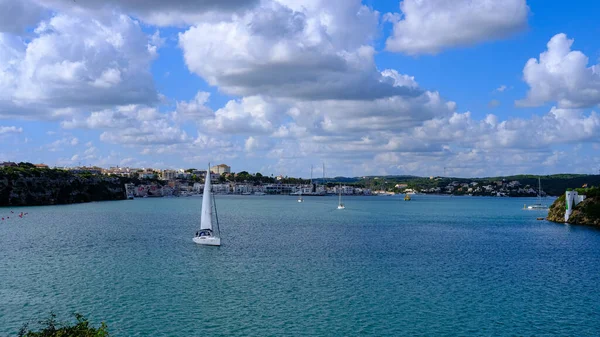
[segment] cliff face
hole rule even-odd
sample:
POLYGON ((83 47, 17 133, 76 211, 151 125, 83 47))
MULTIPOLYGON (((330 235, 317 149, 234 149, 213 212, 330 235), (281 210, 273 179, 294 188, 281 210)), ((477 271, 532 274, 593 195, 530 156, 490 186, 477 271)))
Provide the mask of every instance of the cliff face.
POLYGON ((566 210, 566 198, 564 194, 561 197, 557 198, 554 202, 550 207, 548 213, 547 220, 551 221, 556 222, 564 223, 564 218, 566 210))
POLYGON ((600 226, 600 198, 596 197, 591 197, 593 198, 588 198, 576 206, 573 210, 573 212, 570 217, 568 223, 573 224, 589 225, 596 226, 600 226))
POLYGON ((78 203, 94 201, 117 200, 126 199, 124 185, 120 178, 86 175, 76 175, 65 171, 44 169, 9 169, 0 170, 0 206, 20 206, 43 205, 78 203))
MULTIPOLYGON (((600 226, 600 197, 595 196, 587 198, 582 202, 573 208, 573 212, 568 221, 569 224, 600 226)), ((565 207, 565 198, 564 195, 557 199, 550 208, 547 218, 550 221, 564 223, 565 207)))

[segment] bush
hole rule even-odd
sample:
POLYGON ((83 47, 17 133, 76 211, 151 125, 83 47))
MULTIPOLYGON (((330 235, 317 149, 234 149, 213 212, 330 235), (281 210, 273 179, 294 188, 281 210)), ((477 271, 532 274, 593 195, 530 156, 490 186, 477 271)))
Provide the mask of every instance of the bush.
POLYGON ((75 313, 76 323, 72 325, 60 323, 57 323, 55 314, 51 313, 49 318, 38 323, 43 326, 42 330, 36 332, 29 330, 27 325, 24 325, 19 332, 18 336, 21 337, 108 337, 109 335, 106 324, 103 322, 99 328, 97 329, 91 326, 88 320, 80 314, 75 313))

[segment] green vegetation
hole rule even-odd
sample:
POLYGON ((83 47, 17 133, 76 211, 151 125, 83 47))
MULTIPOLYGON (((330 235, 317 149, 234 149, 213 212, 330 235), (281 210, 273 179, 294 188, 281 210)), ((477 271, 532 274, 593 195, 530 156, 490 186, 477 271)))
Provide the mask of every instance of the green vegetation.
POLYGON ((28 329, 28 324, 22 327, 18 334, 19 337, 108 337, 109 335, 106 324, 102 322, 99 328, 94 328, 86 318, 79 314, 75 314, 76 322, 73 324, 58 323, 56 320, 56 315, 52 313, 48 319, 38 322, 41 326, 41 330, 37 331, 32 331, 28 329))
MULTIPOLYGON (((280 183, 285 184, 308 184, 311 180, 298 178, 288 177, 281 177, 278 181, 278 179, 272 176, 265 176, 258 172, 254 174, 252 174, 246 171, 242 171, 237 173, 222 173, 219 179, 220 183, 230 182, 243 183, 247 183, 255 185, 264 184, 280 183)), ((194 179, 192 176, 192 180, 194 179)))
POLYGON ((66 170, 45 168, 38 168, 29 163, 20 163, 17 167, 0 167, 0 206, 11 206, 63 204, 110 200, 120 200, 125 199, 125 193, 124 184, 129 182, 140 183, 139 179, 97 175, 89 172, 74 173, 66 170))
MULTIPOLYGON (((568 220, 569 224, 589 225, 594 226, 600 226, 600 188, 596 187, 592 187, 588 188, 574 188, 580 195, 585 195, 586 199, 574 207, 571 215, 568 220)), ((564 220, 566 205, 566 198, 563 193, 559 198, 557 198, 551 206, 547 218, 550 221, 562 223, 564 220)))
MULTIPOLYGON (((521 188, 530 187, 537 190, 538 182, 538 175, 513 175, 515 176, 472 178, 430 177, 402 176, 374 176, 358 178, 350 178, 338 177, 331 179, 327 179, 328 185, 333 185, 340 183, 357 187, 371 188, 373 190, 383 189, 389 191, 400 192, 406 188, 413 189, 420 191, 436 188, 443 189, 450 184, 455 182, 459 184, 476 182, 477 186, 494 185, 514 181, 518 181, 521 188), (407 186, 400 188, 394 188, 398 184, 407 186)), ((580 188, 585 185, 600 185, 600 175, 566 174, 558 174, 552 175, 540 176, 543 191, 548 195, 560 196, 569 188, 580 188)), ((466 194, 466 191, 460 191, 456 190, 451 193, 457 195, 466 194)), ((511 194, 511 196, 521 196, 517 194, 511 194)), ((524 193, 522 196, 529 195, 524 193)))

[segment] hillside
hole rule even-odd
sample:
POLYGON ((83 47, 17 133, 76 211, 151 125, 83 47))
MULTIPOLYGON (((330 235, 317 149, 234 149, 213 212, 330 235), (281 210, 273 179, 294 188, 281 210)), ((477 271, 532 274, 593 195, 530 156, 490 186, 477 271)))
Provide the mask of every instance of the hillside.
MULTIPOLYGON (((538 187, 538 176, 532 175, 514 175, 508 176, 473 178, 429 177, 403 176, 375 176, 356 178, 339 177, 326 179, 329 184, 342 183, 375 189, 395 190, 397 192, 401 192, 403 188, 414 189, 426 193, 465 194, 470 193, 474 195, 491 195, 502 191, 502 186, 515 182, 519 182, 508 188, 504 188, 505 196, 536 196, 538 187), (469 192, 458 189, 462 184, 468 184, 474 186, 485 186, 489 185, 496 186, 493 191, 469 192), (402 188, 395 188, 396 185, 407 185, 402 188), (457 188, 451 189, 447 188, 453 185, 457 188)), ((580 188, 585 185, 592 186, 600 186, 600 175, 568 174, 551 175, 539 176, 541 181, 543 195, 560 196, 569 188, 580 188)))
MULTIPOLYGON (((569 224, 583 225, 600 226, 600 190, 597 188, 592 188, 588 189, 578 189, 578 193, 586 195, 586 199, 582 202, 573 208, 573 212, 568 221, 569 224)), ((547 220, 560 223, 564 223, 564 218, 566 206, 565 203, 565 196, 561 195, 551 206, 547 218, 547 220)))
POLYGON ((6 167, 0 168, 0 206, 24 206, 81 203, 83 202, 125 199, 124 178, 103 176, 87 174, 75 174, 63 170, 31 167, 28 163, 22 163, 17 167, 6 167))

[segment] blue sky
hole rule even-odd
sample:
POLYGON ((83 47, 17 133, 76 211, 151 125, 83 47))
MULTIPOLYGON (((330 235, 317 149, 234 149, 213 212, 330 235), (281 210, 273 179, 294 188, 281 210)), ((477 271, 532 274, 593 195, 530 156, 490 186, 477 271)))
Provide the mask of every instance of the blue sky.
POLYGON ((326 164, 328 175, 412 174, 425 176, 447 174, 469 177, 523 173, 545 174, 569 172, 597 173, 600 168, 600 115, 600 46, 597 38, 600 28, 594 15, 600 8, 600 3, 590 1, 575 6, 556 1, 505 0, 479 3, 468 0, 406 0, 402 1, 346 0, 238 0, 110 1, 25 0, 0 0, 0 79, 0 161, 27 161, 59 166, 93 165, 168 168, 204 167, 207 162, 231 164, 233 170, 307 177, 311 167, 326 164))

